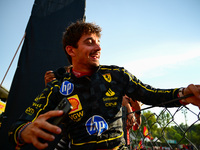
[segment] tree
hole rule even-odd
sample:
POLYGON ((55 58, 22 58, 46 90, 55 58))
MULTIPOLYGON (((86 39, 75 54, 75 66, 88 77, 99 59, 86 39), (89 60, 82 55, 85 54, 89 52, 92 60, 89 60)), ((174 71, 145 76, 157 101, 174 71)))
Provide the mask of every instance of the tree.
POLYGON ((141 128, 143 131, 145 125, 147 127, 149 132, 150 132, 153 137, 154 137, 158 135, 157 130, 157 125, 158 127, 156 119, 156 114, 155 114, 148 110, 149 111, 144 111, 142 114, 142 121, 141 128))
POLYGON ((200 139, 200 124, 196 124, 192 126, 190 130, 191 134, 191 141, 196 145, 197 145, 198 148, 200 145, 200 141, 199 143, 200 139))
POLYGON ((157 119, 157 121, 161 127, 162 128, 164 128, 168 126, 172 120, 172 118, 170 114, 166 111, 168 109, 163 109, 160 113, 157 119))

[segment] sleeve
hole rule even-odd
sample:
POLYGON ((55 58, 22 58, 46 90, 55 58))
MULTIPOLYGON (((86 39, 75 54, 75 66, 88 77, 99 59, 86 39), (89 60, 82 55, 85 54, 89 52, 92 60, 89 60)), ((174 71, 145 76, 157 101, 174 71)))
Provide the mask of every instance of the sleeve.
POLYGON ((155 88, 147 84, 142 83, 142 82, 133 75, 126 70, 124 70, 124 74, 127 82, 125 94, 133 99, 138 100, 145 104, 154 106, 169 107, 177 107, 181 106, 181 104, 178 100, 171 103, 166 103, 169 102, 171 100, 178 98, 178 96, 179 88, 171 89, 163 89, 155 88), (164 103, 166 104, 163 104, 164 103))
POLYGON ((16 122, 13 124, 12 125, 8 133, 10 142, 15 145, 19 145, 18 133, 22 127, 28 123, 33 122, 39 115, 48 111, 51 110, 55 109, 56 105, 57 106, 61 99, 61 94, 59 94, 60 84, 61 83, 57 80, 55 80, 47 84, 46 88, 41 92, 41 94, 36 97, 33 102, 31 106, 29 106, 16 122))

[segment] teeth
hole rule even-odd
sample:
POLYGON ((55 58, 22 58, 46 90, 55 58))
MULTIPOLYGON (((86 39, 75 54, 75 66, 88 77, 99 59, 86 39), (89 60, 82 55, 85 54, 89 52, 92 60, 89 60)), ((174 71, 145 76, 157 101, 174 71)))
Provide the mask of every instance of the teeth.
POLYGON ((99 57, 99 55, 98 54, 94 54, 94 53, 89 56, 95 59, 98 59, 99 57))
POLYGON ((97 58, 98 58, 98 56, 92 56, 90 57, 97 58))

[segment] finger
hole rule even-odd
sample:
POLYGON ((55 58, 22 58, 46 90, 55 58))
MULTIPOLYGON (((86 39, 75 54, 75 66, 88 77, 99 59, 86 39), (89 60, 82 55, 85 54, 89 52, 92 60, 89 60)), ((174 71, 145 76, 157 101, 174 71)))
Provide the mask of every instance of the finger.
POLYGON ((197 94, 194 95, 200 99, 200 85, 197 85, 195 86, 197 90, 197 94))
POLYGON ((48 147, 48 143, 45 142, 45 143, 40 142, 36 137, 32 142, 33 145, 38 149, 44 149, 48 147))
POLYGON ((42 136, 39 134, 44 132, 44 131, 36 126, 34 126, 38 124, 39 123, 34 124, 36 123, 33 123, 29 125, 21 132, 21 136, 22 138, 25 142, 26 143, 32 143, 35 147, 39 149, 43 149, 47 147, 48 146, 47 142, 46 144, 41 142, 40 140, 39 142, 38 138, 42 136))
POLYGON ((35 126, 40 126, 38 127, 46 130, 51 133, 58 134, 62 133, 61 132, 61 130, 58 126, 54 125, 53 125, 47 121, 49 119, 53 117, 58 117, 62 115, 63 113, 63 111, 57 110, 53 110, 55 111, 50 111, 46 113, 39 116, 38 119, 35 123, 36 124, 38 120, 39 123, 35 126), (40 119, 44 121, 39 122, 41 120, 40 119))
POLYGON ((129 120, 127 120, 127 124, 126 122, 127 126, 131 126, 131 121, 129 120))
POLYGON ((47 78, 54 78, 55 76, 53 72, 53 71, 49 72, 46 72, 44 77, 47 78))
POLYGON ((45 76, 45 80, 52 80, 56 79, 54 74, 50 75, 51 74, 45 76))
POLYGON ((133 116, 133 113, 132 112, 128 114, 127 118, 128 120, 132 120, 133 116))
POLYGON ((189 103, 190 103, 199 107, 200 109, 200 85, 197 85, 192 84, 188 85, 188 87, 184 89, 183 94, 186 95, 193 93, 194 95, 194 96, 187 98, 186 97, 186 102, 189 103))
POLYGON ((135 117, 133 117, 131 121, 131 125, 133 125, 135 121, 135 117))
MULTIPOLYGON (((44 128, 46 130, 51 133, 56 134, 60 134, 62 132, 61 128, 60 128, 57 126, 47 122, 44 128)), ((45 135, 46 137, 48 136, 46 135, 45 135)), ((51 139, 50 138, 50 140, 51 140, 51 139)))
POLYGON ((49 111, 45 113, 40 115, 38 118, 43 118, 41 119, 48 120, 50 118, 60 116, 64 113, 63 112, 62 110, 51 110, 53 111, 49 111))
POLYGON ((51 81, 57 79, 52 77, 51 78, 47 77, 48 78, 45 78, 46 83, 50 82, 51 81))
POLYGON ((46 76, 48 79, 52 79, 55 78, 55 77, 54 73, 51 73, 46 76))
POLYGON ((46 141, 52 141, 56 138, 51 134, 53 133, 48 133, 50 132, 45 130, 45 129, 37 129, 39 130, 35 131, 35 134, 38 140, 40 138, 45 140, 46 141))
POLYGON ((129 97, 126 95, 124 95, 124 98, 128 99, 129 97))
POLYGON ((54 72, 51 70, 49 71, 48 71, 44 74, 46 75, 54 72))
POLYGON ((186 95, 192 93, 198 98, 200 98, 200 86, 198 85, 190 84, 184 91, 185 96, 186 95))
POLYGON ((58 117, 62 115, 63 113, 63 111, 57 110, 53 110, 55 111, 50 111, 44 114, 42 114, 33 122, 32 122, 31 126, 33 127, 32 132, 36 132, 35 135, 37 132, 37 136, 39 136, 39 132, 40 130, 44 130, 43 129, 49 132, 50 133, 60 134, 61 133, 61 129, 57 126, 50 124, 47 120, 53 117, 58 117), (39 131, 38 130, 39 128, 39 131))
POLYGON ((131 102, 131 106, 136 110, 140 110, 141 108, 141 106, 139 102, 137 101, 133 102, 132 100, 131 102))
POLYGON ((50 79, 51 81, 57 79, 54 77, 50 79))

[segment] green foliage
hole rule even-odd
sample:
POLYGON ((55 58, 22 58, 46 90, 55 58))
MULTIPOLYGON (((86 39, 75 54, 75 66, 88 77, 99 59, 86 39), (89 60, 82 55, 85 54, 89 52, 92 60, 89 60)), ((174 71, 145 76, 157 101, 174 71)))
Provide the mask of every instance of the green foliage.
POLYGON ((191 141, 193 141, 196 145, 200 145, 200 141, 199 143, 200 139, 200 124, 195 124, 197 125, 193 125, 190 130, 189 129, 191 141))
POLYGON ((172 139, 178 141, 180 141, 182 138, 181 134, 176 131, 173 127, 169 127, 167 131, 167 139, 172 139))
POLYGON ((153 137, 157 136, 158 134, 159 136, 158 129, 157 131, 158 127, 156 119, 156 115, 150 111, 145 111, 141 114, 143 115, 142 120, 141 128, 143 132, 144 125, 145 126, 146 126, 153 137))
POLYGON ((178 144, 189 144, 189 141, 186 139, 189 139, 193 144, 198 145, 199 145, 200 137, 200 124, 195 124, 190 127, 186 124, 183 124, 183 123, 177 126, 172 126, 172 124, 171 123, 173 118, 171 117, 170 113, 165 110, 162 110, 158 116, 150 111, 144 111, 142 114, 142 123, 140 128, 138 131, 134 131, 134 134, 139 135, 141 139, 142 137, 144 125, 145 126, 147 127, 149 132, 154 138, 156 137, 160 140, 161 140, 163 144, 166 143, 166 140, 176 140, 178 144))
POLYGON ((162 128, 166 127, 168 125, 172 119, 171 115, 167 112, 165 111, 167 110, 162 110, 159 115, 157 119, 157 120, 161 127, 162 128))

